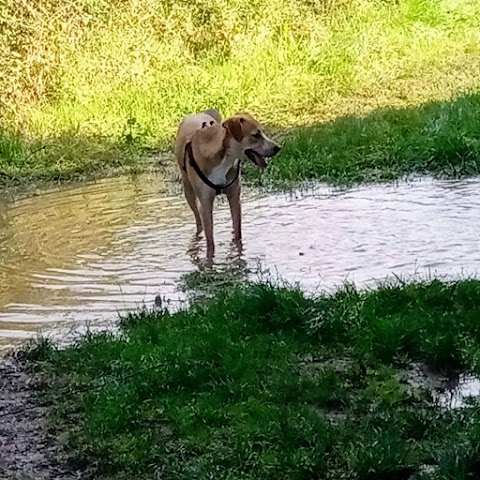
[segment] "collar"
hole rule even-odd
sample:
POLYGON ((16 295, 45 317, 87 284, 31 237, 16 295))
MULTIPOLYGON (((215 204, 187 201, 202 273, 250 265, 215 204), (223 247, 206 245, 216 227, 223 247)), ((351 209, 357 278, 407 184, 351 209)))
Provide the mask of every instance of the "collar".
POLYGON ((194 157, 191 142, 188 142, 185 147, 185 152, 183 170, 186 171, 187 158, 188 156, 190 166, 193 168, 201 180, 208 186, 214 190, 216 195, 223 193, 223 191, 229 187, 238 179, 240 171, 240 161, 238 164, 234 178, 226 184, 222 185, 217 185, 210 181, 210 180, 202 171, 196 161, 194 157))

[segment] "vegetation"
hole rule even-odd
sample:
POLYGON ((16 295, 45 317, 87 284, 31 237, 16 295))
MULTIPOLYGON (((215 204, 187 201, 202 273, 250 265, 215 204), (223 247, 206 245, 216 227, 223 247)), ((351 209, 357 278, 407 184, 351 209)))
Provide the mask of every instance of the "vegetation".
POLYGON ((472 96, 452 102, 454 98, 477 91, 480 70, 479 3, 475 0, 249 0, 166 0, 68 0, 21 1, 7 0, 0 5, 0 108, 0 182, 18 179, 52 178, 61 179, 121 165, 134 165, 154 150, 169 150, 177 121, 187 113, 215 106, 227 115, 238 109, 248 109, 286 139, 285 151, 265 177, 276 181, 315 178, 342 182, 394 177, 418 170, 450 175, 475 173, 478 169, 478 130, 475 115, 479 97, 472 96), (448 102, 427 105, 431 100, 448 102), (374 112, 388 107, 396 110, 374 112))
POLYGON ((384 285, 373 291, 360 292, 350 285, 333 294, 310 299, 294 288, 276 286, 264 283, 230 286, 210 300, 175 313, 164 311, 144 311, 122 318, 120 335, 90 334, 62 351, 43 340, 31 354, 31 361, 40 376, 47 397, 54 401, 51 413, 54 431, 65 440, 76 460, 96 465, 98 479, 270 479, 469 479, 479 474, 480 403, 474 399, 460 410, 441 409, 432 399, 432 391, 422 387, 415 389, 406 381, 406 372, 413 360, 445 373, 461 370, 480 373, 480 282, 473 280, 445 283, 436 280, 427 283, 384 285))
POLYGON ((433 102, 417 108, 391 109, 381 110, 362 118, 350 116, 322 125, 300 128, 291 134, 284 145, 283 154, 271 163, 267 177, 252 168, 249 172, 251 182, 263 184, 291 185, 293 181, 318 180, 336 184, 343 184, 392 180, 408 176, 413 173, 452 178, 469 175, 478 175, 480 168, 480 118, 477 113, 480 108, 480 95, 472 94, 450 102, 433 102))

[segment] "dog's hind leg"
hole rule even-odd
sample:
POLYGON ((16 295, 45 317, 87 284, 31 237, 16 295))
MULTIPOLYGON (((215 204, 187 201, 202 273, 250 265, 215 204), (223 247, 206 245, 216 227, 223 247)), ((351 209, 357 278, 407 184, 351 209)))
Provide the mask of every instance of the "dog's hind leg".
POLYGON ((182 174, 182 180, 184 191, 185 197, 188 204, 194 213, 196 225, 196 236, 200 235, 202 231, 202 224, 200 215, 197 206, 195 194, 192 186, 189 180, 182 174))
POLYGON ((199 208, 203 229, 205 233, 206 242, 207 248, 207 259, 212 259, 214 255, 214 251, 215 247, 214 245, 213 226, 213 205, 215 197, 213 189, 211 192, 205 193, 202 197, 198 199, 199 203, 199 208))

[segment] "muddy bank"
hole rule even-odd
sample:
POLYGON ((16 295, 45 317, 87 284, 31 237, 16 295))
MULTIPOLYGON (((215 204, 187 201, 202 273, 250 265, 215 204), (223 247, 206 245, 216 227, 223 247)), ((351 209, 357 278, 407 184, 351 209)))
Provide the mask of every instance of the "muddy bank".
POLYGON ((87 474, 75 468, 59 446, 48 432, 46 418, 46 407, 41 403, 35 388, 35 379, 27 372, 25 364, 21 359, 13 356, 0 358, 0 479, 11 480, 70 480, 82 478, 86 478, 87 474))

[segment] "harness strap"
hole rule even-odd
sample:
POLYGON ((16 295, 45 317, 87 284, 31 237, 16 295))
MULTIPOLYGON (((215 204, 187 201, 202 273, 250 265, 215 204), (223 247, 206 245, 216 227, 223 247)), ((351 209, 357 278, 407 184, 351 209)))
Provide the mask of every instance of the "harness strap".
POLYGON ((236 174, 232 180, 226 184, 222 185, 217 185, 210 181, 209 179, 202 171, 195 160, 192 147, 191 142, 186 143, 183 170, 187 171, 186 164, 187 166, 187 157, 188 155, 190 165, 195 171, 201 180, 208 186, 214 190, 216 195, 222 194, 224 190, 229 187, 238 179, 240 171, 240 163, 236 170, 236 174))

